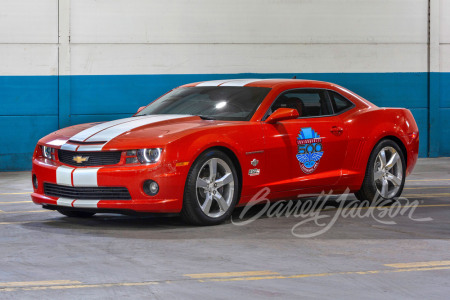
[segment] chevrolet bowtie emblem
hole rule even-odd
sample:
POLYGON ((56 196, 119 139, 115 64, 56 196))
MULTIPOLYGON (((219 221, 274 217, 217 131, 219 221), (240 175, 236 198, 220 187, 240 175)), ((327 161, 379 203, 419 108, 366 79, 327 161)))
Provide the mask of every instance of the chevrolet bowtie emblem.
POLYGON ((254 159, 251 161, 251 165, 254 166, 258 166, 256 165, 260 162, 256 159, 254 159))
POLYGON ((74 161, 79 164, 83 162, 84 162, 88 161, 89 157, 88 156, 84 157, 80 156, 74 156, 73 158, 73 162, 74 161))

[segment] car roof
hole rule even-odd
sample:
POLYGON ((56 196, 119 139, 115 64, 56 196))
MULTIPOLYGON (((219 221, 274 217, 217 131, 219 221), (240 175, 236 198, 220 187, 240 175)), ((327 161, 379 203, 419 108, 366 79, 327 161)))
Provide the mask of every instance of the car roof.
POLYGON ((225 80, 218 80, 198 82, 187 84, 180 87, 199 87, 203 86, 206 87, 221 86, 261 87, 270 88, 277 93, 283 91, 301 88, 316 88, 333 90, 339 92, 343 92, 344 96, 351 99, 353 103, 360 103, 368 107, 375 107, 375 105, 362 97, 347 89, 339 85, 333 83, 321 81, 302 79, 231 79, 225 80))
POLYGON ((213 86, 239 86, 275 88, 275 87, 280 88, 286 87, 287 88, 297 88, 305 87, 320 88, 339 87, 332 83, 320 81, 300 79, 225 79, 221 80, 217 80, 198 82, 187 84, 180 87, 190 87, 213 86))

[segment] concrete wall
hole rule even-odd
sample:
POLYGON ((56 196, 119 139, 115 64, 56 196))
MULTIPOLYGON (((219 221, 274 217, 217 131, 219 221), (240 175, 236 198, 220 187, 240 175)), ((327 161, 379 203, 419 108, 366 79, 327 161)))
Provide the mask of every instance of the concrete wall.
POLYGON ((289 78, 293 77, 323 80, 341 84, 380 106, 410 107, 419 125, 421 142, 420 155, 450 155, 449 130, 446 126, 450 116, 450 26, 450 0, 431 0, 432 31, 428 34, 429 0, 231 0, 225 1, 151 0, 39 0, 0 0, 0 128, 4 134, 0 136, 0 170, 30 169, 30 155, 38 139, 47 133, 68 125, 129 116, 138 108, 174 87, 189 82, 214 79, 254 77, 263 78, 289 78))
POLYGON ((31 169, 30 159, 36 143, 40 137, 58 128, 58 0, 0 0, 0 143, 0 170, 16 170, 31 169))
POLYGON ((431 71, 438 73, 437 74, 434 79, 437 82, 436 93, 433 100, 438 103, 434 105, 433 116, 436 116, 436 124, 435 128, 436 132, 436 138, 438 141, 436 146, 438 155, 450 155, 450 1, 446 0, 439 0, 439 9, 436 13, 439 17, 440 22, 437 22, 436 26, 436 30, 440 32, 435 34, 439 36, 438 42, 439 48, 434 55, 438 57, 438 67, 431 71))

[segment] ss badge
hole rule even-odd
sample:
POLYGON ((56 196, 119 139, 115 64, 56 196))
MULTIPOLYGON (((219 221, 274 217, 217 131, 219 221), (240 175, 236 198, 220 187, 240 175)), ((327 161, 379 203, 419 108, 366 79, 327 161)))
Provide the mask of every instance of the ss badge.
POLYGON ((255 168, 253 169, 249 169, 249 171, 248 175, 251 176, 255 176, 260 175, 260 169, 255 168))

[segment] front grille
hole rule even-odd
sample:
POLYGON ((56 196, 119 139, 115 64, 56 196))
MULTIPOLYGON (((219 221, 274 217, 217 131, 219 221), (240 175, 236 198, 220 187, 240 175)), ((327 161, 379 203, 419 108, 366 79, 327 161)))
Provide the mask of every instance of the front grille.
POLYGON ((96 166, 113 165, 118 164, 121 158, 121 151, 111 151, 89 152, 78 152, 63 150, 59 149, 58 152, 59 161, 65 164, 76 166, 96 166), (74 161, 74 157, 78 157, 76 156, 81 156, 81 158, 89 158, 85 161, 79 162, 74 161))
POLYGON ((65 186, 54 184, 48 183, 44 183, 44 193, 49 196, 83 200, 131 200, 131 197, 127 188, 123 187, 77 187, 65 186))

